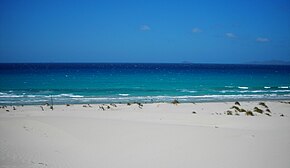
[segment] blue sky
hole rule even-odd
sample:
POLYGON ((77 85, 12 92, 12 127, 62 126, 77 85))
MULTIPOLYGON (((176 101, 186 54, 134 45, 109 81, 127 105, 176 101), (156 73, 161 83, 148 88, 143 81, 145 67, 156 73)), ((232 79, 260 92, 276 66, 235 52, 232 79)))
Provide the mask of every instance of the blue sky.
POLYGON ((150 62, 178 63, 186 61, 196 63, 239 63, 268 60, 279 60, 290 61, 290 0, 216 0, 184 1, 180 0, 172 1, 162 1, 154 0, 140 1, 136 0, 128 1, 115 1, 109 0, 97 1, 27 0, 0 0, 0 62, 150 62))

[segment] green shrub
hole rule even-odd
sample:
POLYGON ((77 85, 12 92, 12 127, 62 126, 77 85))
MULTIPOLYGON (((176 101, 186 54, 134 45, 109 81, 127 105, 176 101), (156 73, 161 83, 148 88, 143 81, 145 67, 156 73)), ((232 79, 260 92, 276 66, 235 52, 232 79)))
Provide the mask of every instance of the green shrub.
POLYGON ((240 112, 246 112, 246 110, 242 108, 241 107, 240 112))
POLYGON ((246 111, 246 115, 249 116, 254 116, 254 115, 252 111, 246 111))
POLYGON ((241 111, 239 107, 235 106, 233 106, 229 109, 234 109, 240 112, 241 111))
POLYGON ((254 112, 261 113, 262 115, 263 111, 264 110, 257 108, 259 107, 254 107, 254 112))
POLYGON ((144 105, 142 103, 138 102, 136 102, 136 104, 142 107, 144 105))
POLYGON ((232 111, 229 110, 225 113, 228 115, 233 115, 232 111))
POLYGON ((240 106, 240 103, 239 102, 235 102, 235 106, 236 105, 240 106))
POLYGON ((259 105, 264 107, 267 108, 269 107, 263 102, 260 102, 259 105))

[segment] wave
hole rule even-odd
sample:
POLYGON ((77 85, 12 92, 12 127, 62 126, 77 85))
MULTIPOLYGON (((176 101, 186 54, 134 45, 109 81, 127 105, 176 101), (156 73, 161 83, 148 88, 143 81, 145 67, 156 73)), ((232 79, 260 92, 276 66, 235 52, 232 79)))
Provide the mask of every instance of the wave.
MULTIPOLYGON (((271 89, 275 88, 282 89, 289 89, 290 87, 288 86, 277 86, 279 87, 275 86, 277 87, 265 86, 262 88, 267 89, 271 89)), ((247 86, 236 86, 238 87, 232 86, 223 86, 226 88, 235 88, 242 89, 246 90, 250 88, 247 86)))
MULTIPOLYGON (((123 97, 86 97, 78 99, 79 98, 73 98, 76 100, 84 99, 99 100, 126 100, 133 99, 131 100, 138 99, 169 99, 167 100, 176 99, 183 99, 200 98, 226 98, 245 97, 257 97, 276 96, 280 96, 276 94, 253 94, 249 95, 239 94, 237 95, 203 95, 193 96, 189 95, 183 96, 141 96, 123 97)), ((285 96, 289 96, 290 94, 288 95, 285 96)), ((284 95, 279 95, 282 96, 284 95)))
POLYGON ((52 96, 53 98, 62 97, 76 98, 80 98, 85 97, 81 95, 67 94, 59 94, 57 95, 47 95, 43 97, 50 98, 52 96))
POLYGON ((117 94, 120 96, 129 96, 131 94, 117 94))
MULTIPOLYGON (((259 100, 286 99, 290 99, 290 89, 278 89, 276 86, 276 90, 272 89, 262 89, 252 90, 244 89, 240 89, 236 88, 227 90, 210 90, 204 94, 200 96, 200 92, 196 93, 197 91, 184 89, 179 90, 174 94, 181 94, 179 95, 146 95, 134 96, 127 93, 114 94, 110 95, 103 96, 91 95, 79 95, 71 93, 65 93, 52 95, 53 100, 55 104, 78 103, 110 103, 112 102, 117 103, 132 102, 136 101, 143 102, 170 102, 176 99, 183 102, 191 102, 214 101, 220 101, 243 100, 259 100), (179 93, 182 92, 188 93, 186 95, 182 95, 185 93, 179 93), (190 94, 195 92, 196 94, 190 94)), ((40 104, 48 102, 49 104, 51 96, 47 94, 39 94, 39 92, 33 92, 13 91, 15 92, 2 91, 0 94, 0 104, 40 104)))
POLYGON ((290 90, 222 90, 218 92, 222 93, 281 93, 290 92, 290 90))
POLYGON ((177 91, 188 93, 194 93, 198 92, 194 90, 182 89, 177 91))
POLYGON ((121 101, 119 102, 126 101, 143 101, 147 102, 149 101, 158 102, 162 101, 166 102, 171 101, 177 99, 177 100, 190 101, 202 101, 206 100, 210 101, 219 100, 223 100, 250 99, 257 99, 261 98, 266 99, 281 99, 290 96, 290 94, 286 95, 268 94, 251 94, 249 95, 239 94, 237 95, 205 95, 193 96, 189 95, 185 96, 143 96, 123 97, 87 97, 79 99, 75 99, 73 100, 88 101, 114 101, 116 102, 121 101))
POLYGON ((284 89, 288 89, 290 87, 286 86, 280 86, 277 88, 284 89))
POLYGON ((269 91, 272 92, 290 92, 290 90, 272 90, 274 91, 269 91))
POLYGON ((37 96, 35 95, 27 95, 27 97, 31 98, 35 98, 37 96))
MULTIPOLYGON (((89 104, 98 103, 117 103, 136 102, 134 101, 143 102, 170 102, 176 100, 183 102, 200 102, 223 101, 231 101, 236 100, 234 101, 245 100, 273 100, 290 99, 290 94, 281 95, 274 93, 268 94, 252 94, 244 95, 246 94, 224 95, 217 95, 219 94, 211 95, 200 95, 194 96, 190 95, 180 96, 162 96, 164 95, 156 96, 129 96, 123 97, 125 96, 115 97, 53 97, 54 104, 61 104, 74 103, 78 104, 83 103, 91 103, 89 104)), ((42 104, 49 102, 51 101, 42 97, 38 98, 35 98, 25 98, 27 99, 19 98, 13 98, 9 99, 5 98, 4 99, 0 98, 0 104, 13 104, 17 105, 22 104, 42 104)))
POLYGON ((19 98, 24 96, 19 95, 15 95, 3 94, 5 95, 0 95, 0 98, 19 98))

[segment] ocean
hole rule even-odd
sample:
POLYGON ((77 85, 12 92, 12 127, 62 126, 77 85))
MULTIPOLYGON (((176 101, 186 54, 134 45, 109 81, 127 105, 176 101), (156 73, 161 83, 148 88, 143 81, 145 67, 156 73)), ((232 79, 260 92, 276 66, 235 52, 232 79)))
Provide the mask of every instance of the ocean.
POLYGON ((80 103, 115 103, 138 102, 169 102, 176 99, 181 102, 200 102, 223 101, 273 100, 290 100, 290 66, 282 65, 251 65, 195 64, 145 64, 123 63, 45 63, 41 64, 0 64, 0 104, 4 105, 39 104, 51 103, 51 96, 55 104, 80 103))

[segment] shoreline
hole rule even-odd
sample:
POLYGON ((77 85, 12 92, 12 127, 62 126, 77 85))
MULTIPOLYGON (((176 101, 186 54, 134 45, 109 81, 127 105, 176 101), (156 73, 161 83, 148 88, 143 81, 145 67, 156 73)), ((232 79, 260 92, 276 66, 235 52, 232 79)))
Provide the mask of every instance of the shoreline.
MULTIPOLYGON (((239 100, 241 99, 225 100, 219 100, 199 101, 181 101, 177 99, 172 99, 172 101, 156 101, 150 102, 138 101, 118 102, 82 102, 74 103, 70 102, 64 103, 66 102, 61 102, 61 103, 53 101, 53 105, 55 106, 62 105, 68 105, 66 104, 73 105, 83 105, 88 104, 93 105, 112 104, 117 104, 122 105, 130 103, 131 104, 141 103, 142 104, 171 104, 175 101, 178 101, 178 104, 190 104, 209 103, 225 103, 244 102, 281 102, 279 103, 286 102, 290 102, 290 99, 255 99, 253 100, 249 99, 239 100)), ((16 104, 10 103, 4 104, 6 103, 0 103, 0 106, 42 106, 52 103, 49 101, 41 103, 23 104, 16 104)))
MULTIPOLYGON (((209 100, 199 101, 201 100, 193 101, 187 101, 176 99, 173 98, 172 100, 168 101, 129 101, 119 102, 115 101, 109 102, 76 102, 78 103, 72 102, 55 102, 55 100, 52 100, 54 101, 53 104, 56 105, 68 105, 66 104, 74 105, 78 105, 89 104, 93 105, 108 104, 125 104, 129 103, 134 104, 134 103, 151 104, 166 103, 170 104, 174 101, 177 100, 180 104, 193 103, 221 103, 240 102, 290 102, 290 99, 237 99, 227 100, 229 99, 221 100, 209 100)), ((29 104, 25 103, 0 103, 0 106, 41 106, 52 103, 51 102, 51 101, 45 101, 47 102, 39 103, 33 103, 29 104)))

